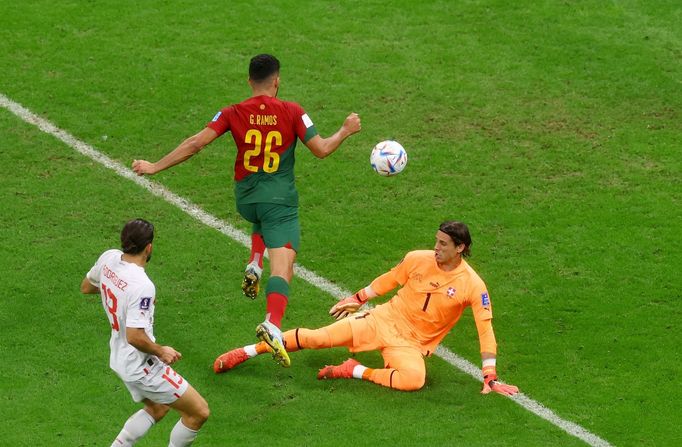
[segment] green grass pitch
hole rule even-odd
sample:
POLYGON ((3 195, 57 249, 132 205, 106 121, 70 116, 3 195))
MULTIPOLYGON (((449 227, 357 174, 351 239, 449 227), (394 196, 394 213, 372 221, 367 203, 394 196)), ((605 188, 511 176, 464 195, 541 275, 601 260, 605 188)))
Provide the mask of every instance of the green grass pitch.
MULTIPOLYGON (((682 94, 682 7, 675 1, 318 1, 314 2, 72 1, 7 0, 0 8, 0 92, 128 167, 134 158, 157 159, 205 125, 219 108, 249 96, 246 68, 250 57, 263 51, 277 55, 282 63, 280 98, 300 102, 325 136, 335 131, 351 110, 360 114, 364 129, 321 162, 299 145, 296 172, 301 201, 302 243, 298 263, 347 290, 356 290, 395 264, 408 250, 432 247, 435 230, 442 220, 457 219, 469 223, 474 242, 470 261, 488 284, 494 306, 500 377, 550 409, 614 445, 663 446, 682 444, 679 403, 682 242, 682 94), (410 154, 406 170, 395 178, 383 178, 371 172, 367 158, 374 143, 388 138, 399 140, 410 154)), ((264 300, 247 301, 238 290, 247 249, 6 111, 0 111, 0 446, 108 446, 127 417, 138 408, 108 366, 107 323, 97 298, 78 293, 81 279, 101 252, 116 245, 120 228, 128 218, 145 217, 157 225, 154 259, 147 269, 158 290, 156 337, 184 353, 177 368, 207 399, 213 413, 196 441, 197 446, 258 445, 319 446, 397 445, 578 446, 584 443, 501 396, 480 396, 480 384, 436 356, 427 360, 427 385, 417 393, 400 393, 358 381, 316 381, 319 367, 346 359, 345 350, 294 353, 290 370, 279 368, 266 356, 222 376, 211 373, 212 359, 227 349, 254 341, 254 327, 264 316, 264 300)), ((190 161, 153 178, 167 188, 246 232, 249 228, 234 210, 232 187, 233 142, 222 138, 190 161)), ((334 298, 297 277, 284 324, 288 327, 325 325, 334 298)), ((479 365, 478 340, 468 311, 443 345, 479 365)), ((177 415, 171 414, 137 444, 141 446, 165 445, 177 415)), ((369 367, 381 364, 377 352, 357 355, 369 367)))

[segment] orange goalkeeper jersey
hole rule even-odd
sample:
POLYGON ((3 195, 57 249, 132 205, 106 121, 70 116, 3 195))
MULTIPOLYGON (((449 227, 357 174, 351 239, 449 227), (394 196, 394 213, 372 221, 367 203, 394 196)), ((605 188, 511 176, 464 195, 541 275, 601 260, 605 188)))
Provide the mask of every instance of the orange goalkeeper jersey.
POLYGON ((401 262, 388 272, 375 279, 371 284, 372 289, 379 295, 386 293, 398 286, 402 286, 391 300, 374 308, 371 312, 377 319, 394 325, 403 338, 414 342, 424 355, 430 355, 459 319, 467 306, 471 305, 479 336, 481 351, 496 354, 496 343, 491 323, 492 315, 492 307, 485 283, 463 258, 457 269, 448 272, 441 270, 436 263, 434 251, 430 250, 410 251, 401 262))

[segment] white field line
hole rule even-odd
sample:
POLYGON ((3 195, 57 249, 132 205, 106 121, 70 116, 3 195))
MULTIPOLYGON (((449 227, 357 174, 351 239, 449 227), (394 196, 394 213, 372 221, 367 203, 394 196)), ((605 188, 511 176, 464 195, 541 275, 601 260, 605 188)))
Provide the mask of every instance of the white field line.
MULTIPOLYGON (((228 223, 208 213, 188 200, 174 193, 157 183, 136 175, 133 171, 98 151, 93 147, 83 142, 0 93, 0 105, 27 123, 37 126, 42 131, 55 137, 80 153, 114 171, 119 175, 136 183, 153 194, 160 197, 206 225, 217 230, 248 248, 250 247, 250 236, 239 230, 228 223)), ((559 417, 551 410, 521 393, 509 398, 529 411, 548 421, 569 434, 582 440, 592 447, 611 447, 608 442, 578 425, 559 417)), ((302 266, 297 264, 295 268, 296 275, 323 291, 339 299, 349 296, 352 292, 345 290, 302 266)), ((440 346, 436 349, 435 354, 481 383, 482 381, 480 368, 444 347, 440 346)))

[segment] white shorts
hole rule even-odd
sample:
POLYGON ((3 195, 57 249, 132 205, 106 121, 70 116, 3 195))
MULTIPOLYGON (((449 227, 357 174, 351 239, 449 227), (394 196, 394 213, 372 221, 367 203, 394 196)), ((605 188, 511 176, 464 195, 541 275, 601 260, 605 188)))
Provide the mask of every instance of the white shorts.
POLYGON ((171 404, 181 397, 189 387, 189 383, 169 366, 157 360, 153 365, 144 369, 147 375, 135 381, 123 381, 135 402, 140 402, 146 398, 156 403, 165 404, 171 404))

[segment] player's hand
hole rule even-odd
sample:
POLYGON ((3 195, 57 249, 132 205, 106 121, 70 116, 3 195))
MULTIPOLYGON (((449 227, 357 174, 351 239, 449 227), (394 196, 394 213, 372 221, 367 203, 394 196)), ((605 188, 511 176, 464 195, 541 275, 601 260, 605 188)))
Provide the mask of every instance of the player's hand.
POLYGON ((141 176, 147 174, 152 175, 156 173, 155 164, 149 162, 145 160, 134 160, 132 164, 132 169, 137 175, 141 176))
POLYGON ((351 296, 339 301, 330 309, 329 314, 337 320, 343 319, 349 315, 356 312, 365 302, 360 300, 357 294, 351 296))
POLYGON ((511 396, 517 394, 519 391, 517 386, 505 384, 497 381, 497 374, 488 374, 484 379, 483 389, 481 390, 481 394, 488 394, 491 392, 495 392, 502 395, 511 396))
POLYGON ((361 121, 359 115, 356 113, 352 113, 344 120, 343 128, 347 131, 349 135, 355 134, 361 130, 361 121))
POLYGON ((160 352, 157 356, 161 361, 169 365, 170 365, 181 359, 182 357, 181 353, 177 351, 173 348, 169 346, 161 346, 160 352))

